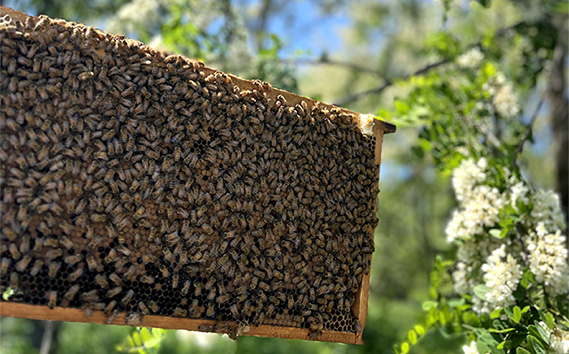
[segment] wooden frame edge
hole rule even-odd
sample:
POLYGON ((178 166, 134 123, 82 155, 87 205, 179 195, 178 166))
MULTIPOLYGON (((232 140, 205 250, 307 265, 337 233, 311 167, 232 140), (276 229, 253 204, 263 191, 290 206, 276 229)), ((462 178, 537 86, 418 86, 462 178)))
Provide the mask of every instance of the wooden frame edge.
MULTIPOLYGON (((4 301, 0 301, 0 317, 14 317, 38 320, 59 321, 104 324, 107 316, 101 311, 93 311, 91 316, 87 316, 85 312, 81 309, 57 307, 51 309, 47 306, 23 304, 19 303, 4 301)), ((359 344, 355 333, 328 331, 322 331, 321 337, 317 339, 311 339, 309 336, 310 330, 297 328, 265 325, 259 326, 251 326, 249 331, 243 334, 245 336, 268 337, 288 339, 296 339, 318 341, 324 341, 351 344, 359 344)), ((148 327, 166 329, 198 331, 200 326, 204 325, 213 326, 218 322, 213 320, 181 318, 151 315, 147 315, 142 320, 138 327, 148 327)), ((110 325, 118 325, 127 326, 126 313, 121 313, 110 325)), ((228 323, 236 327, 236 323, 228 322, 228 323)))

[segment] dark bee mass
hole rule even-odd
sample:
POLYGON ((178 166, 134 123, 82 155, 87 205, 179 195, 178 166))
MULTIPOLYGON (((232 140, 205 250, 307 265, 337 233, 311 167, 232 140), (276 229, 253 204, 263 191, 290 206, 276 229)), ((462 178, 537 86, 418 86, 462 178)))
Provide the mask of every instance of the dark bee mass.
POLYGON ((374 161, 374 139, 360 133, 355 114, 316 103, 289 103, 267 84, 255 80, 248 89, 236 85, 236 79, 179 56, 166 56, 140 43, 67 22, 41 17, 7 25, 6 17, 0 21, 1 58, 0 93, 0 229, 1 235, 0 286, 3 293, 9 286, 14 292, 10 300, 34 304, 104 311, 110 324, 119 313, 126 312, 130 324, 138 325, 146 314, 218 320, 221 325, 203 330, 218 330, 238 335, 251 326, 263 324, 311 329, 316 339, 325 330, 356 332, 361 328, 351 310, 363 275, 369 271, 375 225, 378 167, 374 161), (235 321, 240 326, 233 328, 223 324, 235 321))

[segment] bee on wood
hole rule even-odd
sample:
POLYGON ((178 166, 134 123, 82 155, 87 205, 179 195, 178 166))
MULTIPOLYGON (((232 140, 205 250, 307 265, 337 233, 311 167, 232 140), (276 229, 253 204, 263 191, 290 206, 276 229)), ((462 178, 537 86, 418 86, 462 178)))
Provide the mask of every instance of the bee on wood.
POLYGON ((131 313, 126 317, 126 321, 127 325, 134 326, 138 326, 141 324, 143 317, 144 316, 138 313, 131 313))
POLYGON ((121 312, 117 310, 113 310, 115 311, 112 311, 111 315, 106 318, 105 323, 107 324, 111 324, 117 318, 120 313, 121 312))

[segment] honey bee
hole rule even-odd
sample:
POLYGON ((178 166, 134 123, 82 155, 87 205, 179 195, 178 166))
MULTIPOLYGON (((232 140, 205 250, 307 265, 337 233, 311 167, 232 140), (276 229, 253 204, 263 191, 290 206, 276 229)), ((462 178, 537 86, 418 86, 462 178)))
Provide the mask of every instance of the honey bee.
POLYGON ((230 309, 230 311, 235 318, 239 318, 239 313, 236 305, 234 304, 232 304, 229 309, 230 309))
POLYGON ((107 324, 111 324, 117 318, 121 311, 115 310, 111 313, 111 315, 106 318, 105 323, 107 324))
POLYGON ((148 306, 150 310, 154 313, 157 313, 159 311, 159 307, 154 301, 150 300, 148 303, 148 306))
POLYGON ((11 241, 14 241, 18 236, 13 230, 7 227, 4 227, 2 230, 2 234, 11 241))
POLYGON ((80 285, 76 284, 72 286, 71 287, 64 295, 64 299, 68 301, 74 300, 73 299, 80 289, 80 285))
POLYGON ((131 313, 126 317, 126 321, 127 325, 134 326, 138 326, 141 324, 143 317, 141 314, 135 313, 131 313))
POLYGON ((141 301, 138 303, 138 307, 143 314, 146 315, 150 313, 150 311, 146 305, 141 301))
POLYGON ((173 312, 172 315, 174 317, 187 317, 187 310, 183 309, 179 307, 176 307, 173 312))
MULTIPOLYGON (((122 281, 120 277, 115 273, 111 273, 111 276, 110 274, 109 278, 115 285, 120 286, 122 285, 122 281)), ((120 290, 119 291, 120 293, 120 290)))
MULTIPOLYGON (((52 260, 58 257, 62 256, 63 253, 61 249, 52 249, 46 252, 46 257, 50 260, 52 260)), ((16 259, 15 256, 14 258, 16 259)))
POLYGON ((44 263, 43 260, 39 259, 37 259, 34 263, 30 271, 30 275, 35 276, 39 273, 44 263))
POLYGON ((48 306, 50 309, 54 309, 57 303, 57 291, 50 291, 49 294, 48 302, 48 306))
POLYGON ((82 256, 81 254, 78 254, 74 255, 68 256, 64 258, 64 262, 70 265, 73 265, 77 263, 82 260, 82 256))
POLYGON ((69 274, 68 279, 69 280, 73 282, 75 281, 82 276, 84 272, 83 269, 84 268, 79 268, 69 274))
POLYGON ((215 315, 215 308, 213 304, 211 304, 207 307, 206 312, 206 317, 211 318, 213 318, 215 315))
POLYGON ((136 270, 136 267, 133 265, 128 268, 128 269, 123 275, 124 278, 128 280, 130 280, 134 274, 136 270))
POLYGON ((213 332, 214 327, 211 325, 207 325, 203 324, 198 326, 198 331, 203 332, 213 332))
POLYGON ((17 263, 16 263, 15 267, 18 272, 22 272, 26 269, 30 262, 31 262, 32 258, 30 255, 26 255, 17 263))
POLYGON ((121 302, 121 303, 126 306, 131 300, 134 295, 134 292, 131 288, 122 299, 121 302))
POLYGON ((9 258, 2 258, 1 262, 0 263, 0 274, 1 276, 5 276, 7 274, 11 261, 9 258))
POLYGON ((8 248, 12 257, 14 260, 18 260, 21 258, 21 254, 16 244, 12 243, 11 243, 8 248))
POLYGON ((147 284, 153 284, 154 282, 154 278, 148 275, 141 275, 140 277, 140 281, 147 284))

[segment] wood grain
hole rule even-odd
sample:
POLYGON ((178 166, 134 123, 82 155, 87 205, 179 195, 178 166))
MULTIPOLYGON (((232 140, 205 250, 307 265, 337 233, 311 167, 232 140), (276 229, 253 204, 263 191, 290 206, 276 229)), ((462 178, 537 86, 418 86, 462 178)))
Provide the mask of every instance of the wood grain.
MULTIPOLYGON (((50 309, 46 306, 30 305, 26 304, 2 301, 0 304, 0 317, 14 317, 40 320, 77 322, 105 324, 106 315, 101 311, 93 311, 91 316, 87 316, 85 312, 79 309, 57 307, 50 309)), ((199 326, 204 325, 214 326, 217 321, 197 319, 180 318, 161 316, 149 315, 144 317, 139 326, 156 328, 182 330, 198 331, 199 326)), ((311 330, 295 328, 263 325, 259 326, 251 326, 251 330, 242 335, 251 336, 281 338, 288 339, 294 339, 313 340, 308 335, 311 330)), ((335 342, 353 344, 362 344, 357 342, 356 334, 351 333, 328 331, 323 331, 322 336, 316 340, 320 341, 335 342)), ((110 324, 124 326, 128 325, 126 321, 126 314, 122 313, 110 324)), ((233 325, 237 324, 228 322, 233 325)))

